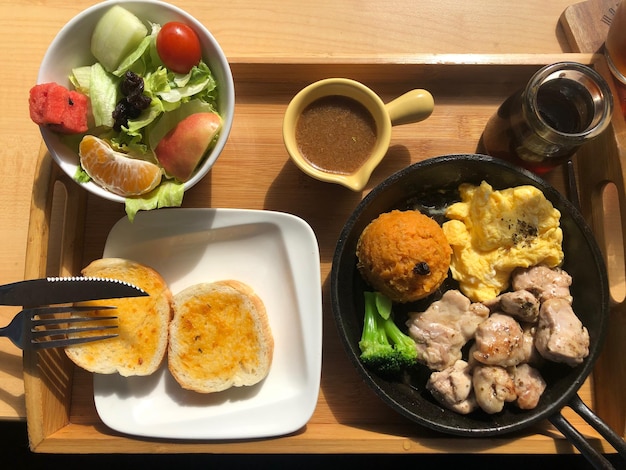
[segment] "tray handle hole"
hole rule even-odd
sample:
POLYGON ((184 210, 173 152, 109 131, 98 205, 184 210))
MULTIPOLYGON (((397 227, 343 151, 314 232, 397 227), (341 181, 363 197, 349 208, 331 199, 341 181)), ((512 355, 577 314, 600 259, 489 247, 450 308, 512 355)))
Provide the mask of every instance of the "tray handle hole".
POLYGON ((624 250, 624 242, 622 228, 620 203, 618 189, 614 183, 610 182, 603 187, 602 193, 604 248, 607 265, 610 293, 612 300, 617 303, 622 303, 626 298, 626 289, 625 282, 626 280, 624 250))

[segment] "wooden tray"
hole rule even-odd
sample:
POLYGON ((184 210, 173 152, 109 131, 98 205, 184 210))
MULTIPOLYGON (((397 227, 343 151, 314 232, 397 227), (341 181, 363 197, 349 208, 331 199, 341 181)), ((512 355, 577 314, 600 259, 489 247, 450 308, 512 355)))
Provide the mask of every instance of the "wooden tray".
MULTIPOLYGON (((567 59, 597 66, 605 74, 600 56, 588 54, 546 56, 427 56, 379 58, 375 61, 232 63, 236 86, 236 115, 230 140, 212 172, 185 196, 185 207, 234 207, 283 211, 303 217, 316 231, 321 252, 324 311, 323 365, 319 403, 309 423, 295 434, 272 439, 230 442, 216 441, 168 441, 121 435, 107 428, 98 418, 93 402, 92 375, 72 366, 61 351, 25 352, 24 363, 28 429, 31 448, 36 452, 65 453, 208 453, 575 453, 574 447, 546 422, 522 432, 497 438, 468 439, 439 434, 418 426, 392 411, 363 383, 345 354, 333 320, 329 299, 329 274, 337 236, 351 212, 367 191, 354 193, 342 187, 314 181, 300 172, 289 160, 281 139, 282 116, 288 102, 297 91, 314 80, 334 76, 352 77, 369 85, 387 101, 413 88, 428 88, 434 95, 437 107, 428 121, 394 128, 390 152, 374 174, 367 189, 411 163, 442 154, 475 152, 484 124, 505 98, 525 84, 532 74, 543 65, 567 59)), ((100 257, 109 229, 124 215, 123 206, 92 197, 64 176, 43 148, 39 160, 33 197, 25 278, 54 274, 75 274, 91 260, 100 257)), ((626 384, 620 336, 625 333, 621 305, 616 305, 607 351, 611 352, 598 365, 598 374, 581 386, 580 397, 623 435, 626 414, 621 393, 626 384)), ((598 182, 615 179, 620 196, 624 193, 621 166, 622 153, 615 136, 624 134, 621 124, 576 157, 590 161, 581 178, 580 191, 586 213, 601 237, 607 220, 597 214, 598 182)), ((613 450, 595 431, 569 409, 563 413, 603 453, 613 450)), ((564 190, 564 174, 558 169, 547 177, 555 186, 564 190)))

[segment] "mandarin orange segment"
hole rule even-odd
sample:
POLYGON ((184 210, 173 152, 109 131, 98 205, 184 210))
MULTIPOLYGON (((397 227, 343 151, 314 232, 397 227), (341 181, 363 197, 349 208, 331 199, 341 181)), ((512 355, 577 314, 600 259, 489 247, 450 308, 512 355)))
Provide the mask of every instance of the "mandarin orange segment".
POLYGON ((115 150, 104 140, 92 135, 86 135, 82 140, 79 147, 80 162, 84 170, 94 182, 114 193, 123 197, 136 196, 147 193, 156 187, 160 182, 164 171, 156 164, 146 161, 130 157, 123 153, 115 150))

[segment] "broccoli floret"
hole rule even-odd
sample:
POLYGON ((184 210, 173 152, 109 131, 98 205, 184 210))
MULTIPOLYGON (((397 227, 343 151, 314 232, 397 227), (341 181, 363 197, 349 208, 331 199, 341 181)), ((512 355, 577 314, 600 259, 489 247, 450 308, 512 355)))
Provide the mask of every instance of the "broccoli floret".
POLYGON ((402 332, 395 323, 391 315, 385 317, 381 316, 377 306, 377 297, 383 295, 376 292, 364 292, 365 302, 364 325, 361 339, 359 345, 361 352, 360 358, 366 367, 382 376, 389 377, 397 376, 404 370, 413 366, 417 363, 417 350, 414 340, 402 332))

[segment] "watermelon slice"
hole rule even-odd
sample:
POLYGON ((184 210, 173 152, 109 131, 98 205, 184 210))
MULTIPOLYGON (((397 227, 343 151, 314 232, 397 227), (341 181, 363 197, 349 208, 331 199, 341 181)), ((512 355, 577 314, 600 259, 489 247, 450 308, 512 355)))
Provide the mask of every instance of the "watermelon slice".
POLYGON ((29 109, 31 119, 38 125, 47 127, 56 132, 67 134, 73 134, 86 132, 88 128, 87 122, 88 110, 88 97, 76 91, 71 91, 57 83, 46 83, 34 86, 30 91, 29 98, 29 109))

